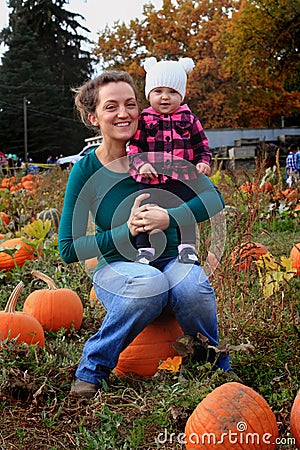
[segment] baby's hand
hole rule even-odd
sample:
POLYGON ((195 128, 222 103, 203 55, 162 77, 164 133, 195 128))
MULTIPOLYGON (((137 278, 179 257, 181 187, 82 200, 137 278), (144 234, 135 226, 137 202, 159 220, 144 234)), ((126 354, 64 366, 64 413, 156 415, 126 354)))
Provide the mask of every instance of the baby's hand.
POLYGON ((140 175, 144 178, 150 178, 151 180, 157 178, 158 176, 158 175, 154 167, 149 163, 145 163, 144 165, 140 167, 139 172, 140 175))
POLYGON ((207 176, 210 176, 211 172, 211 170, 210 166, 205 163, 199 163, 196 165, 196 169, 198 173, 199 174, 203 174, 207 176))

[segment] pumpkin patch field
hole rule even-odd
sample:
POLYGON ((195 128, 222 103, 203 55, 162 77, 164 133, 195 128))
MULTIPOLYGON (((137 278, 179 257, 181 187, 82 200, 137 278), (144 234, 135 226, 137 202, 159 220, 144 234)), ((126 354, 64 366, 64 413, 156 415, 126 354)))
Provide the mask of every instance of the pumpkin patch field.
POLYGON ((106 312, 95 297, 91 276, 95 261, 91 260, 66 265, 59 256, 57 236, 68 172, 57 169, 35 175, 18 174, 10 178, 0 178, 0 449, 11 450, 133 450, 144 449, 295 450, 300 447, 300 206, 300 185, 288 189, 282 168, 265 169, 261 160, 256 170, 250 171, 224 169, 216 162, 211 179, 220 189, 226 204, 225 209, 209 221, 197 226, 199 258, 216 293, 220 340, 215 350, 216 358, 223 352, 230 352, 233 373, 229 374, 214 370, 210 343, 199 333, 197 340, 184 334, 174 317, 162 317, 148 326, 122 354, 108 385, 91 399, 87 400, 70 395, 70 388, 85 341, 98 330, 106 312), (201 363, 194 360, 194 354, 201 355, 201 363))

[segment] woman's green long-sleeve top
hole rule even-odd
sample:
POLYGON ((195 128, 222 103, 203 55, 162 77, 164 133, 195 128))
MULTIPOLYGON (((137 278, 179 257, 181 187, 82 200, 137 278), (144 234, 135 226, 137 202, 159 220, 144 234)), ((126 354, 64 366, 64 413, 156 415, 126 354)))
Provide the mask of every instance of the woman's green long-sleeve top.
MULTIPOLYGON (((126 173, 112 172, 101 164, 93 151, 75 164, 70 173, 66 189, 59 231, 59 248, 62 259, 67 263, 86 260, 97 256, 98 260, 97 270, 107 263, 115 261, 133 261, 136 255, 135 240, 128 228, 127 223, 134 200, 139 195, 136 182, 126 173), (90 216, 95 223, 95 232, 89 235, 87 231, 90 216)), ((213 216, 224 208, 224 202, 219 191, 206 176, 200 175, 198 179, 197 194, 192 200, 176 208, 167 209, 170 219, 170 226, 165 230, 166 242, 162 257, 173 256, 177 255, 178 238, 176 228, 176 224, 185 225, 195 222, 201 222, 213 216)))

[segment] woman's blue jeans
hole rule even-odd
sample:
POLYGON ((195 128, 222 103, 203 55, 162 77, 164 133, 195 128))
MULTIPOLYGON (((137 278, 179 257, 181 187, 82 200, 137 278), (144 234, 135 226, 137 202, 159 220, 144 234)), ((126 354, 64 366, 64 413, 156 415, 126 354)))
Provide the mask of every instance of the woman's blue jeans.
MULTIPOLYGON (((92 383, 100 385, 102 380, 108 378, 110 370, 116 366, 121 352, 140 332, 166 309, 172 310, 185 335, 196 336, 198 332, 207 337, 211 345, 216 346, 218 342, 218 330, 215 294, 202 268, 198 265, 183 264, 178 262, 176 258, 164 258, 156 262, 156 267, 134 262, 114 262, 96 272, 93 279, 96 295, 107 311, 100 330, 86 342, 76 374, 77 378, 92 383)), ((228 355, 221 354, 215 366, 227 371, 231 369, 228 355)))

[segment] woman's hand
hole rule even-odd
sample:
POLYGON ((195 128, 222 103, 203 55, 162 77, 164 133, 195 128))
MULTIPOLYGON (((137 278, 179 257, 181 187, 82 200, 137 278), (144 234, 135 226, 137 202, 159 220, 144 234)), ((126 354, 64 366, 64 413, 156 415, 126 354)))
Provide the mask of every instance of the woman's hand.
POLYGON ((198 173, 199 174, 203 174, 209 177, 211 174, 211 170, 210 166, 205 163, 199 163, 196 165, 196 169, 198 173))
POLYGON ((141 194, 136 198, 132 208, 130 216, 127 223, 130 231, 133 236, 135 236, 139 233, 143 232, 152 233, 164 230, 168 228, 170 221, 168 213, 165 209, 153 204, 147 204, 140 206, 140 203, 144 200, 150 197, 150 194, 141 194))
POLYGON ((149 163, 145 163, 144 165, 140 167, 139 172, 139 173, 143 178, 147 178, 151 180, 156 179, 158 176, 157 172, 153 166, 149 163))

